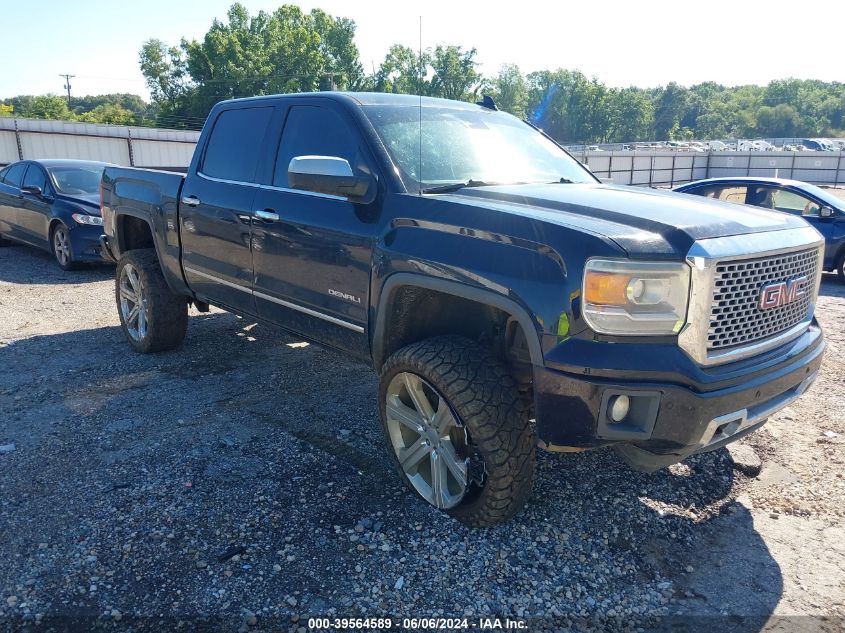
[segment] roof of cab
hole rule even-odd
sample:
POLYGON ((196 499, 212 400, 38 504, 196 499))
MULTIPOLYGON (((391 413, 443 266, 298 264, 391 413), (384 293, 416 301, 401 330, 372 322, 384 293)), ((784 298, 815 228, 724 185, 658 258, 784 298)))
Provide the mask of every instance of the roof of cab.
POLYGON ((483 108, 474 103, 431 97, 421 97, 416 95, 383 93, 322 91, 318 92, 278 94, 235 99, 224 101, 217 105, 225 104, 268 101, 281 98, 290 99, 311 98, 318 97, 350 102, 363 106, 376 105, 417 106, 430 107, 442 107, 467 110, 483 108))

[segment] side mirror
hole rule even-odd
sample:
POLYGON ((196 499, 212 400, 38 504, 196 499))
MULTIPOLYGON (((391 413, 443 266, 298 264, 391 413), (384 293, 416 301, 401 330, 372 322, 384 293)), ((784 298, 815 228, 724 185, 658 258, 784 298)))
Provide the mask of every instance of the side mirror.
POLYGON ((834 216, 834 210, 828 206, 824 206, 820 208, 819 214, 820 218, 830 218, 834 216))
POLYGON ((42 197, 43 193, 40 187, 36 186, 25 186, 21 188, 21 192, 32 195, 38 197, 42 197))
POLYGON ((370 176, 355 176, 349 163, 346 159, 328 156, 298 156, 291 159, 288 169, 288 182, 290 188, 343 197, 359 202, 370 202, 374 198, 375 188, 375 179, 370 176))

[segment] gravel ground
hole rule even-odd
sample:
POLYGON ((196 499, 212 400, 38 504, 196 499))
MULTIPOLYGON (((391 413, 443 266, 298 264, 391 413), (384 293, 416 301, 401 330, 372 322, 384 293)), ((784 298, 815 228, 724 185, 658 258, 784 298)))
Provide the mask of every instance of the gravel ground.
POLYGON ((47 255, 20 246, 0 251, 0 627, 41 631, 65 627, 147 630, 307 630, 307 616, 376 617, 466 616, 477 626, 479 616, 524 618, 531 630, 598 627, 730 630, 842 630, 845 575, 843 444, 845 440, 844 287, 828 275, 818 309, 830 343, 819 380, 810 393, 740 444, 763 461, 756 478, 739 472, 725 448, 651 475, 630 472, 610 450, 578 454, 540 454, 534 495, 526 510, 508 524, 489 530, 469 530, 412 498, 390 470, 375 413, 376 378, 369 367, 222 312, 192 316, 183 349, 148 357, 131 352, 117 325, 111 267, 62 274, 47 255))

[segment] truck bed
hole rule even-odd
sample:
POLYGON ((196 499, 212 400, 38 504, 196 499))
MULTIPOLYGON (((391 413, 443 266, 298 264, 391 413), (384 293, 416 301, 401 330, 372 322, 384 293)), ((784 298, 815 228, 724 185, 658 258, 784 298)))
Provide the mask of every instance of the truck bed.
POLYGON ((154 246, 158 254, 166 280, 175 292, 185 292, 187 288, 180 265, 179 214, 179 199, 184 181, 184 175, 180 173, 127 167, 106 167, 102 180, 103 214, 105 233, 112 242, 110 246, 115 256, 131 248, 148 247, 154 246), (115 214, 125 222, 128 216, 146 222, 151 226, 154 244, 128 244, 114 243, 114 236, 122 234, 115 225, 115 214))

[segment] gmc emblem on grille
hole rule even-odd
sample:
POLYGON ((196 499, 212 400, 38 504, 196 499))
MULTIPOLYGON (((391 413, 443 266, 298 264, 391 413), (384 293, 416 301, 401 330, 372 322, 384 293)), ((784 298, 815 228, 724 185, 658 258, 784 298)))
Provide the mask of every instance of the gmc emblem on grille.
POLYGON ((766 285, 761 288, 760 296, 758 306, 760 310, 768 310, 787 305, 798 300, 806 295, 808 290, 808 278, 806 275, 786 281, 773 283, 766 285))

